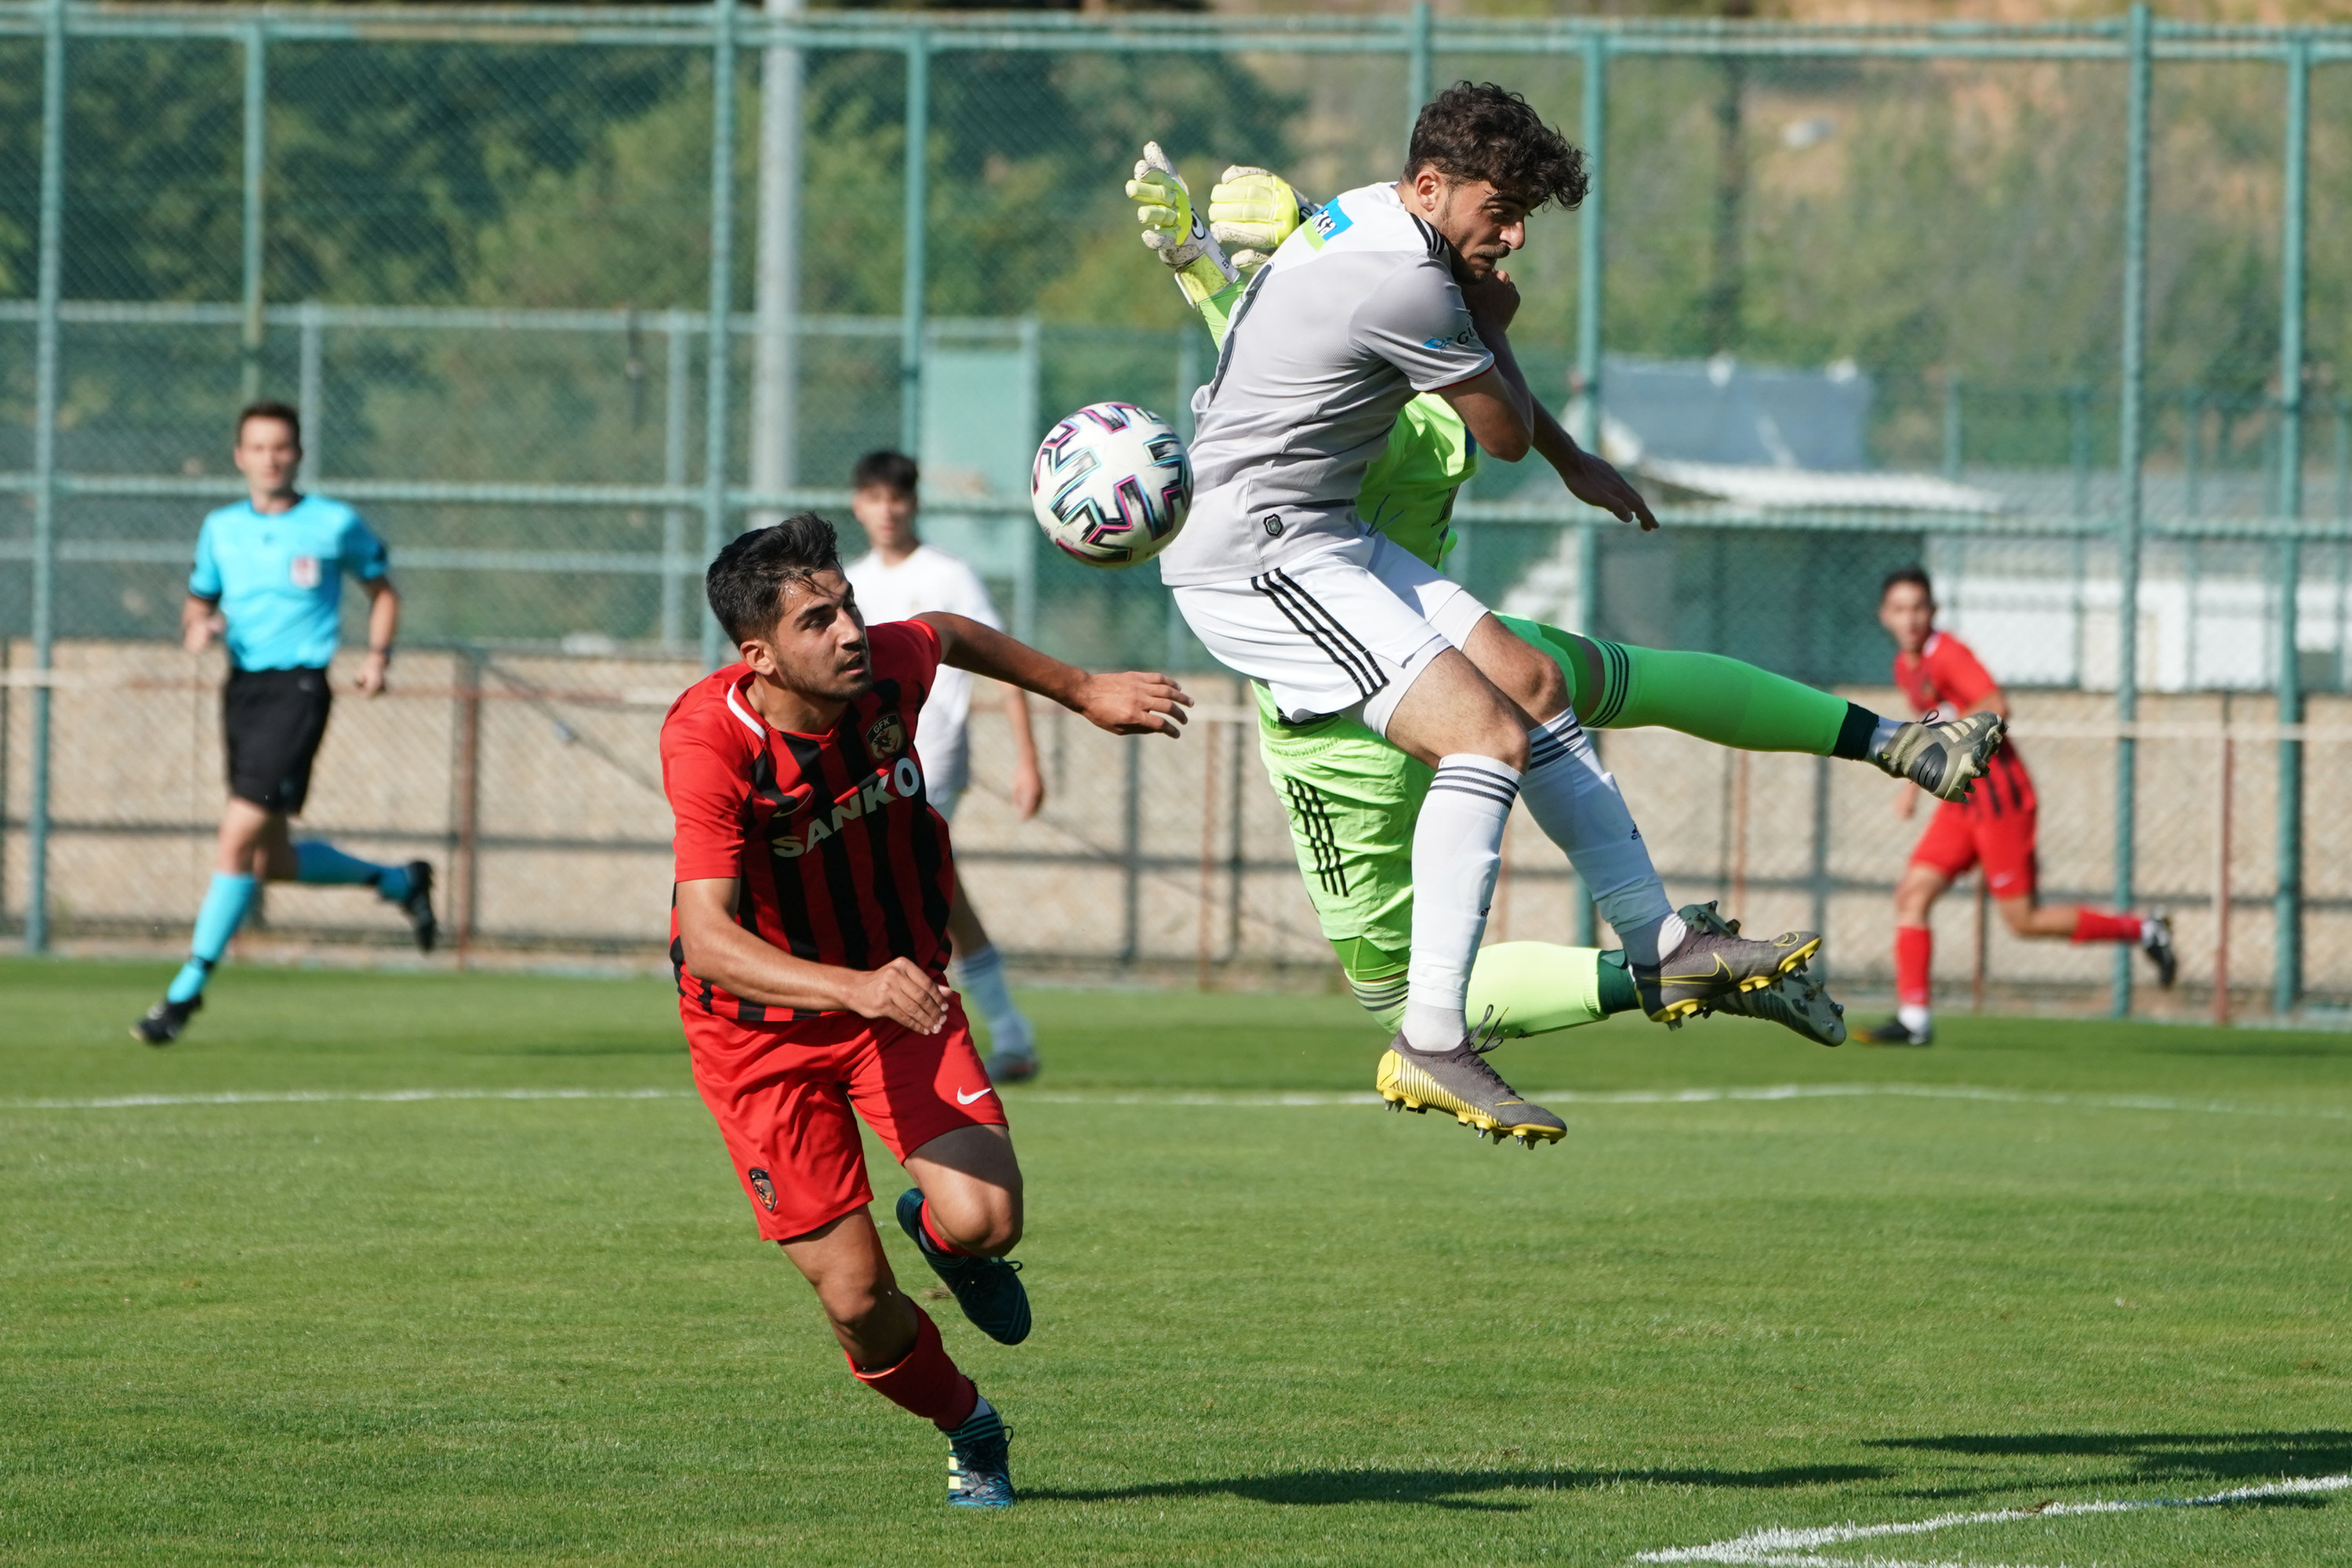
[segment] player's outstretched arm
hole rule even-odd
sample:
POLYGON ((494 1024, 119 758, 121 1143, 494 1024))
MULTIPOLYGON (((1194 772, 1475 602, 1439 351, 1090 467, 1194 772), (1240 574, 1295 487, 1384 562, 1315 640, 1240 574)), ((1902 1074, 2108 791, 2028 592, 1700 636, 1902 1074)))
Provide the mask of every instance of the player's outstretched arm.
POLYGON ((814 1010, 845 1010, 870 1019, 887 1019, 922 1036, 934 1033, 944 1024, 950 991, 906 957, 895 958, 877 971, 861 971, 814 963, 776 948, 735 922, 739 879, 730 878, 678 882, 676 890, 680 942, 688 972, 746 1000, 772 1005, 814 1010))
POLYGON ((1557 471, 1571 493, 1589 505, 1607 510, 1622 521, 1637 521, 1643 531, 1654 531, 1660 526, 1643 495, 1612 463, 1580 447, 1538 399, 1533 403, 1534 447, 1557 471))
POLYGON ((943 663, 1013 685, 1060 703, 1105 731, 1124 734, 1159 733, 1180 736, 1192 700, 1171 678, 1154 672, 1091 673, 1051 658, 981 622, 948 612, 929 612, 913 618, 929 626, 941 640, 943 663))

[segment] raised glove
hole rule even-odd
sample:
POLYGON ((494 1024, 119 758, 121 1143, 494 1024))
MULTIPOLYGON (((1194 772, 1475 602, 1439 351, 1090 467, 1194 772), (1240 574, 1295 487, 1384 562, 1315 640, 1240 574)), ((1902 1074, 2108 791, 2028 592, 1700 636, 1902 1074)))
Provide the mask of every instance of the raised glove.
POLYGON ((1137 217, 1142 227, 1142 240, 1171 268, 1189 302, 1196 308, 1236 280, 1239 276, 1193 206, 1182 179, 1155 141, 1145 144, 1144 152, 1125 188, 1128 195, 1138 202, 1137 217))
POLYGON ((1295 189, 1279 176, 1261 167, 1238 165, 1228 167, 1210 195, 1210 234, 1231 249, 1235 267, 1249 272, 1263 264, 1307 216, 1295 189))

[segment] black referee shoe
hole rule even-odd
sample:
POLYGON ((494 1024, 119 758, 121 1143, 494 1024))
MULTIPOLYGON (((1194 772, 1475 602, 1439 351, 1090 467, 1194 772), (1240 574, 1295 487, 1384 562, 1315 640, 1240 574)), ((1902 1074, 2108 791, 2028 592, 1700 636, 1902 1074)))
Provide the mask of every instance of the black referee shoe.
POLYGON ((410 922, 420 952, 431 953, 437 940, 438 926, 431 900, 434 874, 431 865, 423 859, 409 862, 405 868, 409 889, 405 897, 397 901, 410 922))
POLYGON ((162 1047, 173 1043, 183 1031, 193 1014, 202 1006, 202 998, 201 994, 181 1003, 161 1000, 130 1028, 132 1037, 152 1047, 162 1047))

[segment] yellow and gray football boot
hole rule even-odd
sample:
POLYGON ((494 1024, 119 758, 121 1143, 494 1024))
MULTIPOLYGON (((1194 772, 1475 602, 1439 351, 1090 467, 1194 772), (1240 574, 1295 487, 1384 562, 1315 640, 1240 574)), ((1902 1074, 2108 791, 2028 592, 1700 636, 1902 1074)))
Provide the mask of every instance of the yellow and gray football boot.
POLYGON ((1531 1149, 1538 1141, 1557 1142, 1566 1133, 1563 1121, 1517 1093, 1486 1061, 1485 1055, 1501 1042, 1499 1024, 1490 1013, 1479 1028, 1466 1031, 1459 1045, 1448 1052, 1423 1052, 1411 1047, 1401 1030, 1379 1063, 1375 1086, 1391 1110, 1425 1114, 1431 1109, 1453 1114, 1459 1123, 1498 1143, 1511 1136, 1531 1149))
POLYGON ((1656 965, 1631 965, 1644 1012, 1654 1021, 1677 1027, 1681 1020, 1716 1005, 1731 994, 1759 991, 1801 969, 1822 944, 1819 934, 1808 931, 1788 931, 1766 942, 1739 938, 1738 922, 1720 917, 1710 905, 1688 906, 1679 912, 1690 934, 1656 965))
MULTIPOLYGON (((1838 1047, 1847 1039, 1843 1005, 1831 997, 1825 985, 1801 970, 1782 975, 1759 989, 1729 992, 1708 1004, 1702 1011, 1756 1018, 1779 1025, 1824 1047, 1838 1047)), ((1740 922, 1721 916, 1714 901, 1685 907, 1677 912, 1689 929, 1736 938, 1740 922)))
POLYGON ((1870 759, 1892 776, 1908 780, 1942 801, 1960 801, 1969 798, 1974 781, 1984 773, 1993 754, 2005 741, 2006 722, 2000 715, 1980 711, 1962 719, 1938 722, 1909 721, 1897 726, 1887 745, 1870 759))

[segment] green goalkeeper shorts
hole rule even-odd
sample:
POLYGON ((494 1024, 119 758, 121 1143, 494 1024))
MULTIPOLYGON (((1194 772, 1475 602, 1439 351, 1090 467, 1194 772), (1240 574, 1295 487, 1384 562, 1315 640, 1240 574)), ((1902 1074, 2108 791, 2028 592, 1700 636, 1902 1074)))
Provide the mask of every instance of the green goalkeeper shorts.
MULTIPOLYGON (((1412 904, 1412 843, 1417 816, 1433 770, 1386 742, 1355 720, 1339 716, 1297 727, 1279 723, 1265 689, 1254 685, 1259 707, 1261 757, 1286 810, 1303 878, 1324 935, 1344 953, 1359 944, 1396 955, 1409 952, 1412 904)), ((1365 1004, 1381 1012, 1373 998, 1365 1004)))

